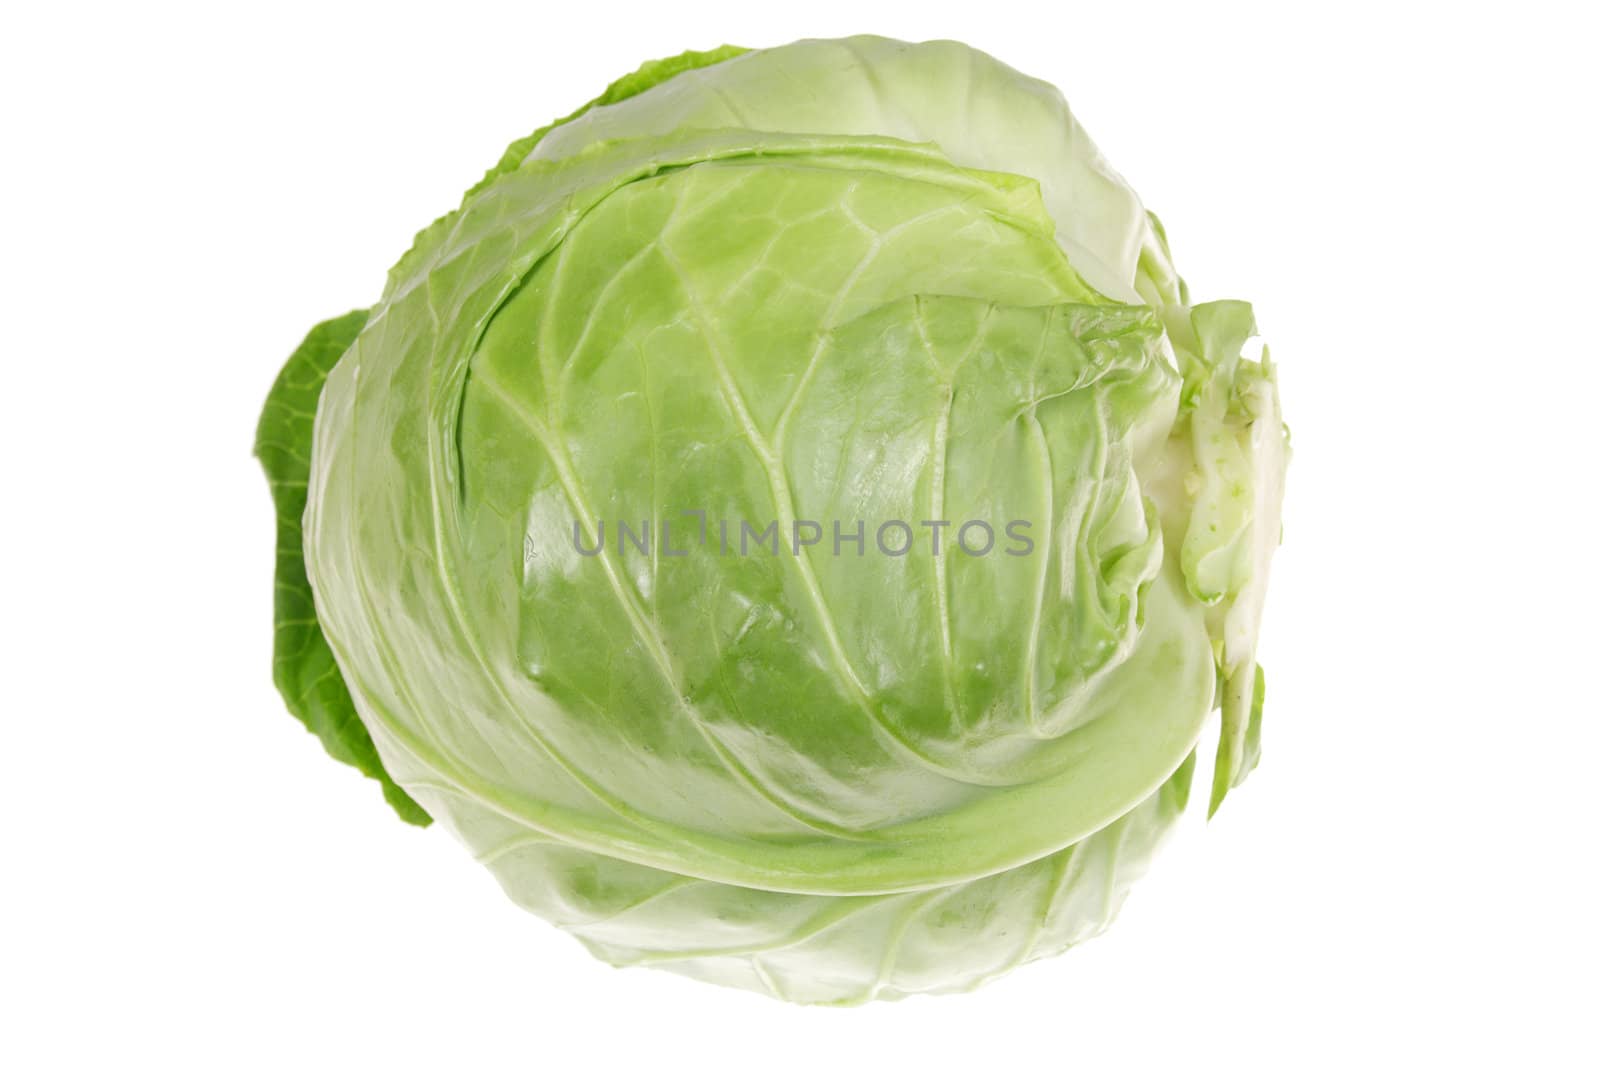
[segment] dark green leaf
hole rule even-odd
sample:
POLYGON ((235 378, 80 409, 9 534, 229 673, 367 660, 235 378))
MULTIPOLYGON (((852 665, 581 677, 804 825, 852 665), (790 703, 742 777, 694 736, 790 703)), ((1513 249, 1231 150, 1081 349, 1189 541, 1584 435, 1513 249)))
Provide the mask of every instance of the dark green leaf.
POLYGON ((306 505, 314 420, 319 396, 327 376, 365 324, 368 313, 361 309, 315 326, 285 365, 272 388, 258 424, 255 452, 267 475, 277 517, 277 553, 274 608, 274 680, 290 711, 319 739, 331 757, 355 767, 381 784, 385 798, 404 821, 424 827, 432 819, 394 782, 381 763, 373 741, 359 717, 316 616, 312 590, 305 570, 302 540, 302 519, 306 505))

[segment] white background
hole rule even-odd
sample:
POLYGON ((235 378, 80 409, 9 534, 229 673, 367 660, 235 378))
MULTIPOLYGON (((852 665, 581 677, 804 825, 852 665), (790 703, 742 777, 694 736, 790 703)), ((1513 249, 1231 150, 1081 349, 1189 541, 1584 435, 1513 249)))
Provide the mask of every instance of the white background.
POLYGON ((67 5, 0 25, 0 303, 4 671, 0 673, 0 1060, 9 1063, 999 1063, 1596 1062, 1597 734, 1595 512, 1597 314, 1594 36, 1571 7, 1373 4, 1224 6, 1088 3, 856 3, 577 5, 556 16, 538 6, 67 5), (509 141, 573 107, 643 60, 729 41, 759 46, 860 31, 963 39, 1060 86, 1107 155, 1163 219, 1197 298, 1250 298, 1278 360, 1296 451, 1263 651, 1271 682, 1263 766, 1210 826, 1195 817, 1101 940, 967 995, 845 1010, 800 1009, 655 973, 613 971, 514 906, 451 839, 400 825, 357 774, 330 761, 283 710, 269 680, 273 513, 250 450, 257 409, 282 360, 313 321, 370 302, 415 229, 451 207, 509 141))

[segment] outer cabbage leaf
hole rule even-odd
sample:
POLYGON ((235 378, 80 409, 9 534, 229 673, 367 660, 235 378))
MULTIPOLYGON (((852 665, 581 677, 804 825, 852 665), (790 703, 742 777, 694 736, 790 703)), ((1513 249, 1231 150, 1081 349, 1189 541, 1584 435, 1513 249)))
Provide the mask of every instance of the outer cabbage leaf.
POLYGON ((315 326, 286 363, 270 393, 258 425, 255 451, 267 475, 278 520, 275 592, 274 680, 290 711, 318 737, 329 754, 379 782, 386 799, 404 821, 425 827, 433 820, 394 782, 380 761, 368 731, 359 718, 317 618, 303 556, 301 519, 306 503, 313 426, 318 396, 328 373, 366 323, 367 311, 355 311, 315 326))

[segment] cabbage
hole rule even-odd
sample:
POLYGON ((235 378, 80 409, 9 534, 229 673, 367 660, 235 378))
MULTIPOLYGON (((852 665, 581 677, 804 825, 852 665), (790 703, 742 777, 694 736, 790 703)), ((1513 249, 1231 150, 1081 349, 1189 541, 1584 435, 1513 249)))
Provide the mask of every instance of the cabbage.
POLYGON ((379 304, 318 326, 289 361, 267 401, 257 441, 280 515, 275 678, 290 707, 335 756, 374 777, 405 820, 444 822, 525 908, 570 931, 603 961, 655 966, 800 1002, 845 1003, 964 988, 1099 933, 1185 806, 1203 724, 1222 711, 1210 809, 1256 764, 1264 683, 1253 656, 1287 453, 1272 363, 1243 356, 1255 323, 1247 303, 1190 304, 1160 226, 1096 150, 1055 90, 963 45, 862 38, 689 54, 644 66, 572 116, 515 144, 454 212, 425 229, 393 270, 379 304))

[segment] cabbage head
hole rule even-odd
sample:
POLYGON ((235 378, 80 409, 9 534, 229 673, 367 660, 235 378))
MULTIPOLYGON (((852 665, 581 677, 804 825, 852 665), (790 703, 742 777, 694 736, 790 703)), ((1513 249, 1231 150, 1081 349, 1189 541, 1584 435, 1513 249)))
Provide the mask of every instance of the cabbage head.
POLYGON ((1158 222, 1099 154, 1056 90, 963 45, 860 38, 749 51, 728 47, 648 64, 569 117, 512 145, 498 165, 398 261, 376 306, 318 325, 278 378, 257 437, 280 516, 275 677, 290 707, 334 755, 376 778, 403 819, 446 824, 523 907, 569 931, 603 961, 658 967, 799 1002, 841 1003, 962 989, 1099 933, 1186 804, 1202 726, 1221 709, 1211 808, 1256 764, 1264 683, 1254 655, 1269 557, 1277 543, 1286 442, 1271 361, 1244 358, 1254 319, 1245 302, 1190 303, 1158 222))

